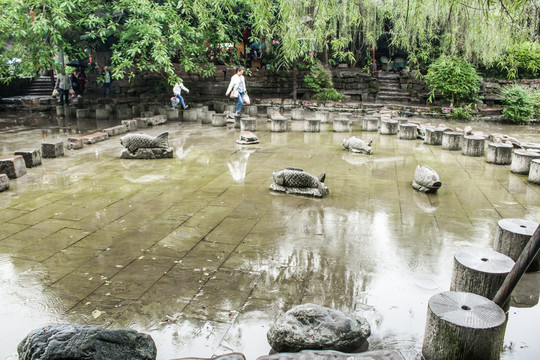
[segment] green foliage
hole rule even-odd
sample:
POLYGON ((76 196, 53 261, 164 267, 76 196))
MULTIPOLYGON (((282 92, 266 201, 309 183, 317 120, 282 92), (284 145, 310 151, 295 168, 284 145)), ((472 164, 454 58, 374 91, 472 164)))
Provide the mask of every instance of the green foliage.
POLYGON ((502 115, 505 120, 515 123, 527 122, 533 118, 534 110, 533 99, 529 90, 521 86, 515 85, 505 87, 501 91, 501 97, 503 104, 503 108, 502 115))
POLYGON ((531 97, 534 113, 534 117, 536 118, 540 118, 540 90, 538 89, 537 89, 531 93, 531 97))
POLYGON ((317 62, 311 66, 310 73, 305 75, 304 80, 308 88, 310 88, 315 94, 312 99, 320 100, 324 102, 329 101, 341 101, 344 97, 344 95, 340 93, 333 88, 332 73, 319 62, 317 62))
POLYGON ((471 110, 472 104, 468 104, 468 105, 461 107, 453 108, 450 114, 450 118, 454 120, 463 121, 469 121, 471 120, 473 115, 471 110))
POLYGON ((474 67, 462 58, 456 57, 442 56, 429 66, 427 75, 425 77, 425 81, 431 89, 430 98, 430 102, 433 98, 435 92, 440 92, 445 99, 450 100, 454 103, 454 101, 473 101, 477 100, 479 88, 481 84, 481 79, 474 67))
POLYGON ((507 75, 508 79, 525 78, 529 77, 534 78, 540 73, 540 44, 536 42, 528 41, 514 44, 507 49, 501 59, 499 60, 498 65, 507 75))
POLYGON ((343 94, 339 92, 332 88, 333 89, 326 89, 323 91, 318 93, 313 96, 313 99, 323 101, 321 102, 334 101, 338 102, 342 100, 343 100, 344 96, 343 94))

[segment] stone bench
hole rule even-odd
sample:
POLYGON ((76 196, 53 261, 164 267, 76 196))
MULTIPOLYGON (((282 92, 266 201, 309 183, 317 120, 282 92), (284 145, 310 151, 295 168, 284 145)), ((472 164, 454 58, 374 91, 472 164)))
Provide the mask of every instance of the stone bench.
POLYGON ((240 127, 241 131, 249 131, 253 132, 257 130, 257 127, 256 118, 250 117, 244 117, 240 118, 240 127))
POLYGON ((14 155, 16 156, 0 159, 0 174, 5 174, 11 179, 15 179, 20 177, 26 174, 26 167, 24 159, 21 155, 14 155))
POLYGON ((105 140, 108 138, 108 134, 103 132, 97 132, 95 133, 89 134, 82 137, 83 139, 83 143, 86 144, 94 144, 105 140))
POLYGON ((464 136, 462 140, 462 154, 468 156, 475 157, 479 157, 484 155, 485 138, 478 136, 471 135, 469 136, 464 136))
POLYGON ((513 153, 511 164, 511 172, 518 174, 527 175, 529 174, 531 164, 531 160, 540 158, 540 153, 529 151, 518 150, 513 153))
POLYGON ((442 141, 442 148, 450 151, 461 150, 461 145, 463 134, 459 132, 443 132, 442 141))
POLYGON ((83 137, 69 137, 67 140, 67 149, 70 150, 75 150, 82 149, 84 145, 84 141, 83 137))
POLYGON ((49 142, 45 142, 41 143, 41 147, 42 155, 43 158, 55 158, 64 156, 64 149, 63 142, 61 141, 51 141, 49 142))
POLYGON ((405 140, 416 140, 417 136, 417 125, 412 123, 400 123, 399 126, 399 138, 405 140))
POLYGON ((336 132, 349 132, 350 128, 350 119, 347 117, 338 117, 333 119, 333 131, 336 132))
POLYGON ((8 174, 0 174, 0 192, 4 191, 8 189, 10 185, 9 178, 7 175, 8 174))
POLYGON ((118 125, 116 126, 104 129, 103 130, 104 134, 105 133, 110 137, 121 134, 126 133, 128 130, 126 125, 118 125))
POLYGON ((29 168, 38 166, 42 164, 42 160, 41 149, 22 149, 14 152, 15 155, 20 155, 24 158, 26 168, 29 168))
POLYGON ((486 162, 489 163, 499 165, 507 165, 511 164, 512 160, 513 145, 505 143, 489 143, 487 149, 486 162))
POLYGON ((380 134, 385 135, 396 135, 398 131, 398 121, 393 120, 385 118, 381 118, 380 129, 380 134))

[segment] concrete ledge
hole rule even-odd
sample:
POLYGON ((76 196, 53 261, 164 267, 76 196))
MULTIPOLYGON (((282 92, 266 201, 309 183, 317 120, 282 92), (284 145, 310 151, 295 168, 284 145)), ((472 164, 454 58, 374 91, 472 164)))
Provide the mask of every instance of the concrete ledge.
POLYGON ((122 124, 123 125, 118 125, 116 126, 104 129, 103 128, 103 132, 107 134, 108 136, 109 137, 125 133, 128 131, 127 126, 122 124))
POLYGON ((106 140, 108 138, 108 134, 103 132, 97 132, 95 133, 83 136, 83 143, 86 144, 93 144, 102 141, 106 140))
POLYGON ((25 162, 26 168, 29 168, 38 166, 42 164, 42 160, 41 149, 24 149, 16 151, 15 151, 14 155, 21 155, 23 158, 25 162))
POLYGON ((42 157, 45 158, 55 158, 64 156, 64 152, 63 143, 62 141, 58 141, 54 142, 43 142, 41 145, 42 157))
POLYGON ((0 192, 4 191, 8 189, 9 189, 10 184, 9 181, 9 177, 5 174, 0 174, 0 192))
POLYGON ((24 158, 20 155, 16 155, 8 158, 0 159, 0 174, 5 174, 11 179, 15 179, 20 177, 26 174, 26 168, 24 158))

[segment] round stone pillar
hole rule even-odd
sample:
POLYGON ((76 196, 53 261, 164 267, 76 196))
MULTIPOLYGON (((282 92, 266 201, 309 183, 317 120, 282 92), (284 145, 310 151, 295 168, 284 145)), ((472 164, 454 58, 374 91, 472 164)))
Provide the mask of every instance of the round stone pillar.
POLYGON ((486 162, 493 164, 500 165, 507 165, 511 164, 512 160, 513 145, 505 143, 489 143, 488 145, 486 157, 486 162))
POLYGON ((535 184, 540 185, 540 159, 533 159, 531 162, 529 174, 528 179, 529 182, 535 184))
POLYGON ((304 110, 300 108, 295 108, 291 109, 291 119, 294 120, 300 120, 304 119, 304 110))
POLYGON ((267 107, 266 111, 267 117, 271 119, 272 118, 275 116, 281 116, 280 109, 281 108, 277 107, 271 106, 272 107, 267 107))
POLYGON ((256 118, 250 117, 243 117, 241 118, 240 119, 240 127, 241 131, 248 131, 255 132, 257 129, 256 118))
POLYGON ((305 119, 304 120, 304 132, 320 132, 320 130, 321 120, 317 118, 307 118, 305 119))
MULTIPOLYGON (((510 218, 508 219, 502 219, 498 221, 494 242, 493 249, 511 258, 512 260, 517 261, 519 256, 527 244, 539 224, 538 222, 521 219, 510 218)), ((538 253, 529 266, 527 271, 535 271, 540 270, 540 253, 538 253)))
POLYGON ((524 150, 514 151, 512 158, 511 165, 511 170, 513 173, 525 175, 529 174, 531 162, 534 159, 540 158, 540 153, 524 150))
POLYGON ((196 122, 198 118, 198 112, 195 110, 184 110, 182 115, 183 117, 183 121, 186 122, 196 122))
POLYGON ((379 119, 379 118, 372 116, 365 116, 363 120, 363 130, 371 132, 378 131, 379 119))
MULTIPOLYGON (((227 115, 222 113, 216 113, 213 118, 212 122, 212 126, 217 127, 223 127, 227 126, 227 115)), ((185 113, 184 111, 184 115, 185 117, 185 113)))
POLYGON ((96 108, 95 113, 96 119, 99 120, 105 120, 109 118, 109 110, 106 108, 96 108))
POLYGON ((256 117, 258 114, 258 109, 256 105, 246 105, 248 106, 243 106, 243 109, 245 109, 245 113, 251 117, 256 117))
POLYGON ((336 132, 349 132, 350 128, 350 120, 347 118, 338 117, 333 120, 333 131, 336 132))
POLYGON ((399 126, 399 138, 405 140, 415 140, 417 137, 417 125, 412 123, 400 123, 399 126))
POLYGON ((443 132, 442 139, 442 149, 452 151, 461 150, 461 144, 463 136, 463 134, 459 132, 443 132))
POLYGON ((271 132, 286 132, 287 130, 287 119, 283 117, 276 117, 278 116, 271 118, 271 123, 270 128, 271 132))
POLYGON ((478 136, 471 135, 469 136, 464 136, 462 142, 462 154, 468 156, 475 157, 479 157, 484 155, 485 138, 478 136))
POLYGON ((76 112, 77 116, 76 114, 77 119, 88 119, 90 114, 90 113, 89 109, 77 109, 76 112))
POLYGON ((201 123, 204 124, 212 124, 213 117, 216 112, 212 110, 208 110, 210 111, 207 111, 204 117, 202 118, 201 123))
POLYGON ((329 111, 317 111, 316 113, 316 117, 321 120, 322 123, 328 123, 330 120, 330 115, 329 111))
POLYGON ((64 106, 59 105, 57 106, 56 107, 56 115, 59 116, 64 116, 65 112, 64 110, 64 106))
POLYGON ((430 145, 442 145, 442 139, 444 131, 443 129, 439 128, 429 128, 429 127, 425 129, 425 134, 424 143, 430 145))
POLYGON ((398 121, 393 120, 384 118, 386 119, 381 119, 380 130, 380 134, 385 135, 393 135, 397 134, 398 130, 398 121))

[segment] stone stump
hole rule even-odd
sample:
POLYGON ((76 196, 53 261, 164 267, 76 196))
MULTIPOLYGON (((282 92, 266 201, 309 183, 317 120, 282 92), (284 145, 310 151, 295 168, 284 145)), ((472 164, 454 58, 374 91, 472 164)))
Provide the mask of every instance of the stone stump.
POLYGON ((417 136, 417 125, 412 123, 400 123, 399 126, 399 138, 405 140, 416 140, 417 136))
POLYGON ((9 178, 7 175, 8 174, 0 174, 0 192, 4 191, 8 189, 10 185, 9 178))
POLYGON ((236 104, 226 104, 224 110, 224 112, 236 113, 236 104))
POLYGON ((364 117, 363 122, 363 130, 366 131, 373 132, 378 131, 379 119, 379 118, 371 116, 367 117, 364 117))
POLYGON ((138 128, 138 121, 134 119, 130 119, 132 120, 122 120, 121 123, 122 125, 126 126, 128 132, 129 131, 136 131, 138 128))
POLYGON ((352 113, 350 112, 338 112, 335 117, 336 118, 345 118, 350 120, 351 116, 352 118, 352 113))
POLYGON ((280 109, 279 107, 275 107, 271 106, 266 109, 267 118, 273 119, 272 118, 275 116, 281 116, 280 109))
POLYGON ((241 118, 240 119, 240 127, 241 131, 248 131, 255 132, 257 129, 256 118, 250 117, 243 117, 241 118))
POLYGON ((153 111, 142 111, 141 114, 141 118, 149 118, 154 116, 155 112, 153 111))
POLYGON ((286 132, 287 130, 287 119, 281 116, 277 117, 278 116, 271 118, 271 123, 270 128, 271 132, 286 132))
POLYGON ((63 142, 61 141, 53 141, 49 142, 43 142, 41 145, 42 157, 45 158, 55 158, 64 156, 64 151, 63 142))
POLYGON ((108 138, 109 137, 121 134, 128 132, 127 126, 122 124, 123 125, 119 125, 112 127, 104 129, 103 128, 103 132, 107 134, 108 138))
POLYGON ((380 128, 380 134, 385 135, 396 135, 398 131, 398 122, 394 120, 388 119, 381 119, 380 128))
POLYGON ((346 117, 335 117, 333 121, 333 131, 336 132, 349 132, 350 130, 350 119, 346 117))
POLYGON ((76 112, 76 118, 80 120, 81 119, 88 119, 90 116, 90 110, 88 109, 77 109, 76 112))
POLYGON ((316 111, 316 117, 321 120, 321 123, 328 123, 330 120, 330 115, 329 111, 316 111))
POLYGON ((95 116, 97 120, 104 120, 109 118, 109 110, 106 108, 96 108, 95 112, 95 116))
POLYGON ((528 179, 529 182, 535 184, 540 185, 540 159, 533 159, 531 162, 529 174, 528 179))
POLYGON ((425 134, 424 143, 430 145, 442 145, 442 141, 444 130, 440 128, 437 128, 429 127, 425 129, 425 134))
POLYGON ((442 139, 442 149, 452 151, 461 150, 461 145, 463 134, 459 132, 443 132, 442 139))
POLYGON ((408 118, 404 117, 397 117, 392 120, 398 121, 399 124, 403 124, 408 123, 408 118))
POLYGON ((63 116, 65 115, 64 106, 60 105, 57 105, 56 108, 56 115, 59 116, 63 116))
POLYGON ((304 118, 304 109, 300 108, 294 108, 292 109, 291 110, 291 120, 303 120, 304 118))
POLYGON ((118 120, 121 120, 128 119, 132 117, 132 110, 131 106, 125 105, 118 105, 116 109, 116 116, 118 120))
MULTIPOLYGON (((539 224, 538 222, 521 219, 509 218, 500 220, 499 219, 494 241, 493 249, 509 257, 516 262, 523 250, 539 224)), ((532 261, 527 270, 528 272, 540 270, 540 252, 532 261)))
POLYGON ((485 138, 478 136, 472 135, 464 136, 462 140, 462 154, 468 156, 475 157, 479 157, 484 155, 485 138))
POLYGON ((320 132, 321 122, 321 120, 317 118, 313 117, 309 118, 304 119, 304 132, 320 132))
POLYGON ((214 109, 216 112, 217 113, 223 113, 225 110, 225 103, 223 102, 214 102, 214 109))
POLYGON ((223 127, 227 126, 227 115, 222 113, 216 113, 213 118, 212 122, 212 126, 217 127, 223 127))
POLYGON ((105 107, 109 112, 111 114, 116 113, 116 104, 114 103, 107 103, 106 105, 105 103, 105 107))
POLYGON ((198 112, 195 110, 184 110, 183 113, 183 121, 186 122, 196 122, 198 118, 198 112))
MULTIPOLYGON (((329 350, 304 350, 294 353, 272 353, 268 355, 258 357, 257 360, 405 360, 405 359, 399 350, 378 350, 355 353, 346 353, 329 350)), ((244 359, 210 359, 213 360, 246 360, 244 359)), ((197 360, 195 359, 183 359, 186 360, 197 360)), ((172 359, 175 360, 183 360, 181 359, 172 359)))
POLYGON ((499 360, 503 345, 506 317, 503 310, 489 299, 476 294, 461 292, 448 291, 432 296, 429 301, 427 317, 422 350, 423 357, 427 360, 454 360, 458 359, 477 360, 499 360))
POLYGON ((42 164, 42 160, 41 149, 22 149, 14 152, 15 155, 20 155, 23 157, 25 164, 26 168, 30 168, 38 166, 42 164))
POLYGON ((316 350, 332 350, 350 352, 357 350, 371 334, 370 325, 364 317, 349 315, 336 310, 312 304, 304 304, 295 307, 280 316, 268 331, 267 338, 270 345, 276 352, 295 352, 307 349, 316 350))
POLYGON ((204 115, 206 115, 201 121, 202 124, 212 124, 212 122, 213 118, 216 113, 216 111, 210 110, 204 115))
POLYGON ((107 133, 101 132, 94 132, 96 133, 89 134, 82 137, 84 145, 85 144, 94 144, 105 140, 109 138, 108 137, 107 133))
POLYGON ((242 117, 240 116, 236 116, 235 114, 234 119, 234 128, 237 129, 241 129, 241 125, 240 121, 242 117))
POLYGON ((511 164, 512 160, 513 145, 505 143, 489 143, 487 149, 486 162, 493 164, 500 165, 507 165, 511 164))
POLYGON ((180 116, 179 115, 179 110, 177 109, 167 109, 166 114, 165 114, 168 120, 179 120, 180 116))
POLYGON ((135 117, 139 117, 144 110, 144 104, 140 103, 138 104, 133 104, 131 108, 132 108, 132 115, 135 117))
POLYGON ((66 146, 68 150, 75 150, 82 149, 84 145, 84 141, 83 137, 69 137, 67 140, 67 146, 66 146))
POLYGON ((85 325, 57 324, 46 326, 32 331, 20 342, 17 348, 19 360, 42 359, 119 359, 142 360, 155 360, 157 356, 157 348, 151 336, 131 329, 116 329, 112 330, 85 325))
POLYGON ((0 174, 5 174, 11 179, 15 179, 25 175, 27 173, 26 168, 25 161, 21 155, 15 155, 11 157, 0 159, 0 174))
POLYGON ((473 293, 492 300, 506 278, 512 269, 515 263, 510 257, 490 249, 482 248, 469 247, 457 251, 454 255, 454 265, 450 287, 450 291, 457 291, 473 293))
POLYGON ((512 157, 511 166, 511 172, 518 174, 524 175, 528 175, 530 170, 531 160, 540 158, 540 153, 529 151, 523 150, 519 150, 514 152, 512 157))
POLYGON ((248 106, 243 106, 243 109, 245 109, 245 113, 251 117, 256 117, 258 114, 258 109, 256 105, 246 105, 248 106))
POLYGON ((76 119, 77 117, 77 113, 75 112, 78 110, 74 107, 65 107, 64 110, 64 114, 66 118, 72 119, 76 119))

